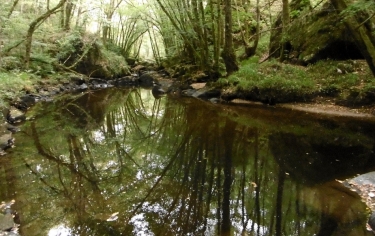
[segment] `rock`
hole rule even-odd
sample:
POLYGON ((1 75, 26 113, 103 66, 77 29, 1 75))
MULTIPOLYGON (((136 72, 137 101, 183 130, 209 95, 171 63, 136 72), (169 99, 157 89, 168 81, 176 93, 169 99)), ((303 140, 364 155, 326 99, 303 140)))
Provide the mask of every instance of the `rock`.
POLYGON ((196 93, 196 90, 192 89, 187 89, 185 90, 184 90, 180 93, 184 96, 189 96, 189 97, 196 93))
POLYGON ((17 233, 12 231, 8 232, 0 232, 0 236, 21 236, 17 233))
POLYGON ((101 84, 106 84, 107 82, 106 80, 98 78, 90 78, 89 81, 89 83, 94 85, 101 84))
POLYGON ((17 127, 7 123, 4 124, 4 125, 7 130, 13 133, 15 133, 21 130, 17 127))
POLYGON ((155 84, 153 88, 152 89, 152 95, 157 99, 161 98, 162 96, 166 94, 166 91, 159 85, 155 84))
POLYGON ((215 97, 219 97, 221 93, 221 91, 217 89, 209 89, 204 88, 198 91, 201 91, 201 95, 200 93, 199 98, 208 99, 215 97))
POLYGON ((6 154, 5 150, 13 147, 15 138, 13 138, 12 134, 18 131, 20 129, 5 122, 2 124, 0 124, 0 156, 4 155, 6 154))
POLYGON ((368 221, 368 223, 372 230, 375 231, 375 212, 373 212, 370 217, 368 221))
POLYGON ((30 94, 26 94, 28 95, 25 95, 21 97, 20 98, 21 101, 20 102, 21 106, 25 108, 26 109, 30 108, 31 106, 35 105, 35 104, 37 101, 38 97, 34 95, 30 94))
MULTIPOLYGON (((353 38, 342 21, 342 16, 333 12, 337 12, 332 5, 328 2, 323 5, 321 9, 311 12, 309 1, 291 1, 290 8, 290 12, 301 12, 302 15, 309 13, 304 19, 302 23, 300 18, 291 18, 291 23, 287 30, 288 40, 285 49, 286 59, 295 64, 305 65, 329 58, 338 60, 355 59, 364 59, 355 43, 353 38)), ((280 57, 280 47, 281 43, 284 39, 281 24, 282 26, 281 13, 272 26, 275 30, 271 33, 269 52, 271 57, 280 57)), ((364 19, 366 17, 364 12, 364 19)), ((342 68, 339 69, 344 72, 342 68)))
POLYGON ((112 81, 111 84, 112 84, 116 86, 133 86, 137 84, 138 84, 138 77, 134 76, 124 76, 126 77, 122 77, 112 81))
POLYGON ((138 65, 134 67, 133 66, 132 71, 139 73, 139 72, 144 70, 147 68, 143 65, 138 65))
POLYGON ((24 121, 25 121, 26 118, 25 113, 18 109, 14 107, 11 107, 9 110, 8 114, 7 114, 6 118, 9 122, 9 123, 13 124, 18 123, 24 121))
POLYGON ((1 134, 0 139, 0 151, 1 155, 3 155, 5 154, 5 150, 12 147, 14 143, 14 138, 12 136, 11 132, 7 133, 5 133, 1 134))
POLYGON ((77 85, 81 85, 81 84, 85 83, 85 79, 81 77, 75 75, 71 75, 73 76, 70 76, 69 80, 77 84, 77 85))
POLYGON ((136 58, 132 58, 128 57, 129 58, 125 58, 126 61, 128 65, 133 66, 134 66, 137 60, 136 58))
POLYGON ((208 100, 212 103, 216 104, 221 102, 222 101, 218 98, 211 98, 208 100))
POLYGON ((139 82, 140 86, 145 87, 152 87, 154 82, 154 77, 149 73, 145 74, 144 74, 139 77, 139 82))
POLYGON ((355 184, 358 185, 371 185, 375 186, 375 171, 371 172, 369 172, 358 176, 354 178, 350 179, 350 182, 355 184))
POLYGON ((3 231, 9 231, 15 226, 12 215, 10 214, 4 214, 6 215, 0 214, 0 230, 3 231))
POLYGON ((88 85, 86 83, 82 83, 84 84, 79 85, 79 89, 81 90, 85 90, 88 89, 88 85))
POLYGON ((205 87, 206 83, 194 83, 190 85, 193 89, 201 89, 205 87))

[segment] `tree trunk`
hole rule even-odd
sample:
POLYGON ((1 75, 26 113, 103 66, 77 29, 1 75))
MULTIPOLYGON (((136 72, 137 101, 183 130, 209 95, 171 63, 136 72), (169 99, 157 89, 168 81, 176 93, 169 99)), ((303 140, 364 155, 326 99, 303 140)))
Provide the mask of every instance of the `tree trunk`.
POLYGON ((63 26, 64 30, 68 31, 69 29, 70 31, 70 27, 72 15, 74 7, 74 6, 73 2, 69 1, 66 3, 65 10, 65 21, 63 26))
POLYGON ((67 0, 60 0, 60 2, 53 8, 49 10, 39 17, 32 22, 29 26, 28 32, 27 30, 25 49, 26 47, 25 56, 25 67, 28 68, 29 68, 30 59, 32 40, 33 34, 39 25, 50 16, 55 13, 61 7, 62 7, 67 0))
POLYGON ((287 50, 287 43, 288 43, 285 37, 287 34, 287 25, 288 25, 290 21, 289 4, 288 0, 282 0, 283 5, 282 6, 282 27, 283 25, 282 32, 281 45, 280 56, 280 60, 281 62, 285 60, 286 56, 289 53, 285 50, 287 50))
POLYGON ((284 189, 285 175, 283 168, 280 168, 279 170, 277 187, 276 206, 276 216, 275 214, 276 220, 276 226, 275 235, 277 236, 281 236, 282 234, 282 219, 283 215, 282 206, 284 189))
POLYGON ((216 4, 215 8, 214 6, 214 0, 209 0, 208 3, 209 11, 213 13, 211 15, 210 13, 211 19, 211 32, 213 44, 213 64, 212 66, 214 71, 219 71, 219 63, 220 55, 221 41, 220 43, 221 35, 221 9, 219 4, 216 4))
MULTIPOLYGON (((357 46, 364 57, 365 58, 372 73, 375 77, 375 39, 371 31, 371 27, 367 27, 366 28, 367 24, 363 24, 360 20, 360 15, 364 12, 360 11, 355 14, 355 15, 351 17, 347 17, 344 22, 351 33, 357 46)), ((344 0, 331 0, 332 5, 334 6, 336 10, 340 13, 348 8, 344 0)))
POLYGON ((224 0, 224 7, 225 21, 225 25, 224 27, 225 31, 224 35, 225 39, 224 47, 223 51, 221 55, 224 61, 226 69, 227 75, 229 75, 239 69, 236 59, 236 56, 233 48, 232 27, 232 19, 231 0, 224 0))
POLYGON ((110 23, 112 20, 112 18, 117 8, 119 7, 123 0, 118 0, 118 2, 115 2, 115 0, 111 0, 109 5, 110 5, 108 10, 106 11, 105 12, 106 18, 106 22, 104 23, 102 31, 103 35, 103 41, 106 42, 106 40, 110 38, 111 31, 112 27, 111 27, 110 23))
POLYGON ((259 0, 257 0, 256 7, 256 32, 253 46, 250 46, 245 43, 245 51, 246 57, 250 57, 254 55, 256 51, 260 37, 260 13, 259 4, 259 0))
MULTIPOLYGON (((230 208, 231 192, 233 180, 233 174, 232 176, 233 169, 233 165, 232 156, 234 140, 231 136, 226 135, 224 138, 224 155, 222 161, 224 172, 223 192, 222 207, 222 218, 220 223, 221 225, 221 229, 220 236, 231 236, 231 221, 230 208)), ((236 127, 236 123, 231 120, 227 118, 224 128, 224 134, 230 134, 236 127)))

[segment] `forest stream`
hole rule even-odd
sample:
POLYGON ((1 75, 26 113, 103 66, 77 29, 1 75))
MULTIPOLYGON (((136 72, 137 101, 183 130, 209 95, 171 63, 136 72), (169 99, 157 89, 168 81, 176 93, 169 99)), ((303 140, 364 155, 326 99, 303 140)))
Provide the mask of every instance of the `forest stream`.
POLYGON ((375 170, 375 120, 366 117, 327 116, 283 107, 216 104, 189 97, 176 97, 171 94, 155 99, 150 90, 139 88, 108 88, 100 90, 58 97, 51 102, 39 102, 27 112, 27 120, 19 126, 21 131, 15 134, 16 147, 8 150, 8 154, 0 158, 1 200, 14 201, 12 208, 18 213, 15 221, 19 226, 19 234, 23 236, 108 235, 348 235, 372 235, 366 228, 369 210, 358 194, 347 187, 343 181, 375 170))

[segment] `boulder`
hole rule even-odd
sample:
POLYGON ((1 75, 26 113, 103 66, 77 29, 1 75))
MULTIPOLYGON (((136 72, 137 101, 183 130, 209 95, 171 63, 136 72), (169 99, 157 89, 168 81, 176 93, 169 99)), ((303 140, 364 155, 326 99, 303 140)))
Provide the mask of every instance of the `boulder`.
POLYGON ((59 60, 64 63, 67 68, 71 66, 73 70, 81 74, 91 77, 96 77, 106 79, 116 78, 130 74, 129 67, 124 57, 106 48, 101 41, 97 39, 94 35, 85 34, 83 35, 72 37, 68 34, 62 41, 68 42, 74 48, 70 49, 75 53, 67 52, 63 46, 58 53, 59 60))
POLYGON ((145 74, 144 74, 139 77, 139 82, 140 86, 145 87, 152 87, 154 83, 154 77, 149 73, 145 74))
MULTIPOLYGON (((328 2, 322 6, 320 10, 312 10, 310 6, 306 6, 304 1, 293 0, 290 6, 292 12, 300 12, 299 16, 294 18, 287 30, 287 35, 284 39, 287 45, 284 52, 288 61, 294 64, 300 64, 304 65, 316 62, 320 60, 327 59, 347 60, 348 59, 362 59, 364 58, 357 47, 350 33, 343 22, 341 16, 337 14, 332 5, 328 2), (305 15, 303 18, 301 15, 305 15)), ((280 46, 282 42, 282 23, 280 14, 272 27, 277 30, 272 31, 270 42, 269 53, 271 57, 280 57, 280 46)))

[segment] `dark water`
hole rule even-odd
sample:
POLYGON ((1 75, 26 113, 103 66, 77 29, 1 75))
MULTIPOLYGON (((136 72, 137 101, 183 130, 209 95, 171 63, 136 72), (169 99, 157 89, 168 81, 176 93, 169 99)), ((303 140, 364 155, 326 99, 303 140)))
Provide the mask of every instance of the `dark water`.
POLYGON ((336 180, 375 170, 374 146, 375 134, 374 122, 357 119, 324 117, 264 106, 241 107, 212 104, 188 98, 164 97, 155 101, 149 90, 133 89, 109 89, 58 99, 51 103, 39 103, 27 114, 31 119, 21 126, 22 132, 16 134, 16 148, 10 150, 10 154, 0 159, 1 200, 16 199, 15 207, 19 214, 21 235, 237 235, 365 235, 366 207, 357 194, 346 188, 336 180))

